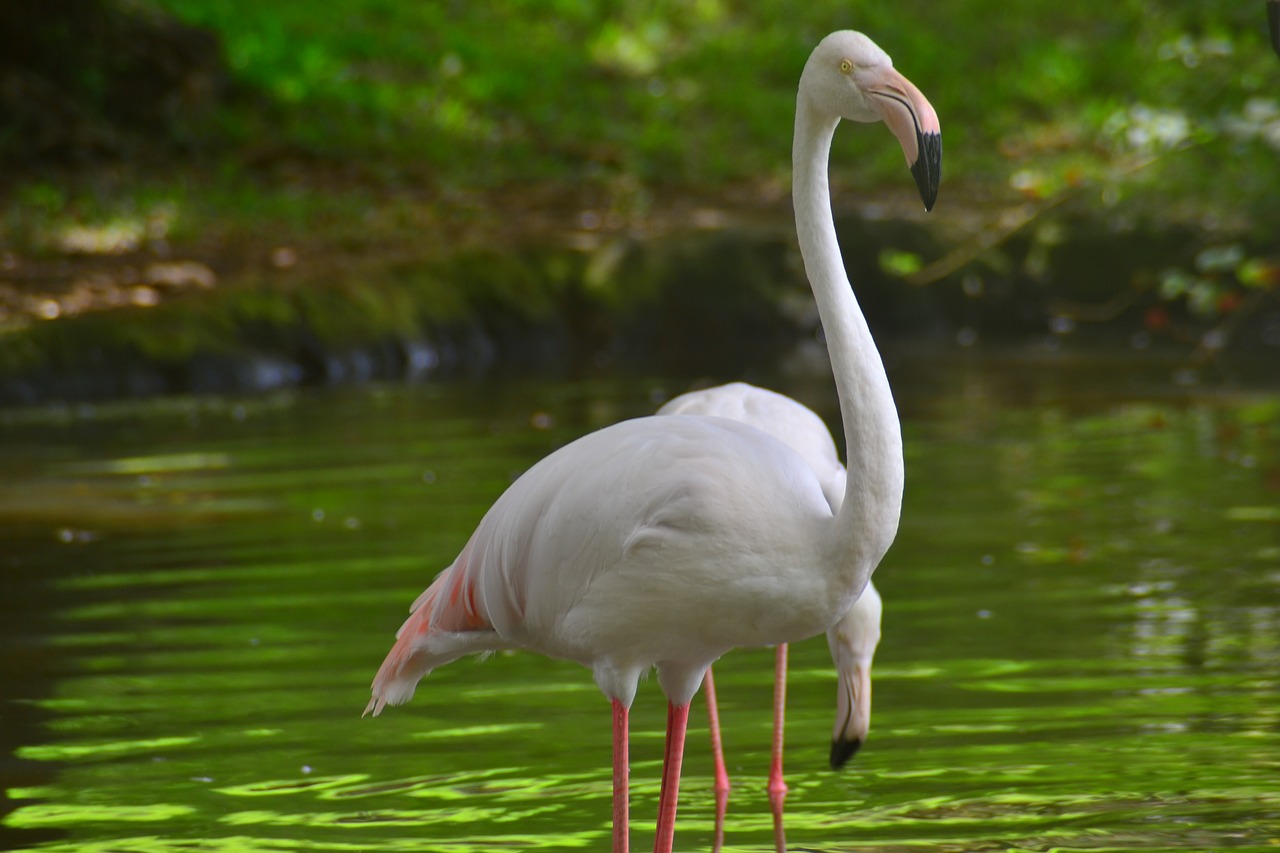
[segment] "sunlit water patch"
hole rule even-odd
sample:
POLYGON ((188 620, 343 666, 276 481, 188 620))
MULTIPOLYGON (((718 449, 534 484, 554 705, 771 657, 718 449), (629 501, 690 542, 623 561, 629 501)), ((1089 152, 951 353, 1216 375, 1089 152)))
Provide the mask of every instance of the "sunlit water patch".
MULTIPOLYGON (((684 385, 648 381, 609 385, 388 388, 238 402, 188 400, 92 409, 1 414, 0 625, 4 807, 0 847, 48 851, 441 851, 607 849, 610 808, 608 705, 582 668, 521 653, 453 664, 427 678, 410 705, 361 721, 370 679, 414 595, 452 558, 495 495, 535 459, 585 431, 648 410, 684 385)), ((1280 397, 1265 394, 1071 393, 1072 382, 1046 377, 1053 394, 1010 394, 1007 375, 951 365, 948 383, 898 376, 910 475, 900 537, 876 577, 886 603, 870 740, 844 772, 826 769, 836 689, 824 640, 794 646, 788 713, 788 838, 796 850, 1271 850, 1280 834, 1280 397)), ((732 785, 725 849, 772 850, 767 791, 772 652, 744 649, 716 665, 732 785)), ((651 845, 666 710, 652 681, 643 683, 633 713, 633 846, 651 845)), ((704 710, 696 703, 676 838, 681 849, 710 849, 714 807, 704 710)), ((791 389, 830 418, 834 401, 809 385, 791 389)))

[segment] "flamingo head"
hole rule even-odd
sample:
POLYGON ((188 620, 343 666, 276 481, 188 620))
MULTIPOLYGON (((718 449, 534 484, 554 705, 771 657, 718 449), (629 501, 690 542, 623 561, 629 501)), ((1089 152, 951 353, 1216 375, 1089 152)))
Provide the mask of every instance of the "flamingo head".
POLYGON ((855 754, 868 735, 871 710, 871 664, 881 633, 882 599, 870 581, 850 610, 827 632, 829 646, 836 665, 838 682, 837 709, 830 759, 832 768, 838 770, 855 754))
POLYGON ((900 143, 926 209, 930 210, 936 200, 940 181, 941 161, 940 126, 936 112, 918 88, 893 67, 891 58, 867 36, 855 31, 846 30, 832 33, 822 40, 812 53, 802 74, 800 91, 811 107, 847 120, 862 122, 884 122, 900 143))

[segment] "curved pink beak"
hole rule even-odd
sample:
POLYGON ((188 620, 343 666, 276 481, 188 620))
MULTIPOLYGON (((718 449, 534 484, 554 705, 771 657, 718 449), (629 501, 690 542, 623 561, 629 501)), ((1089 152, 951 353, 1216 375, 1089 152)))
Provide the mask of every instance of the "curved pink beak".
POLYGON ((877 70, 877 77, 864 89, 884 121, 901 145, 926 209, 930 211, 935 202, 940 182, 941 162, 941 147, 940 126, 936 112, 918 88, 892 66, 885 66, 877 70))

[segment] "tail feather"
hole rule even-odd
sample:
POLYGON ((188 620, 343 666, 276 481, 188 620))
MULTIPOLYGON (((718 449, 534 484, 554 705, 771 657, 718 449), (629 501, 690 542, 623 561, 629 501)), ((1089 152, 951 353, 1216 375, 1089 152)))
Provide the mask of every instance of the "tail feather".
POLYGON ((439 576, 414 602, 409 616, 397 633, 397 640, 384 660, 372 683, 372 698, 362 714, 378 716, 385 706, 403 704, 411 699, 419 680, 434 669, 469 653, 497 650, 510 647, 497 634, 477 603, 475 581, 466 570, 470 543, 453 565, 439 576))

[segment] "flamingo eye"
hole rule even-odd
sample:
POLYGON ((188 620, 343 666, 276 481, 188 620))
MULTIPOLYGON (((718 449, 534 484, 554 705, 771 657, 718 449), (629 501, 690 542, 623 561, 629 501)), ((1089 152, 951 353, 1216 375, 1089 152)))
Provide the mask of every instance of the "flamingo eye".
POLYGON ((845 74, 850 73, 853 68, 853 63, 847 58, 841 60, 839 67, 841 72, 845 74))

